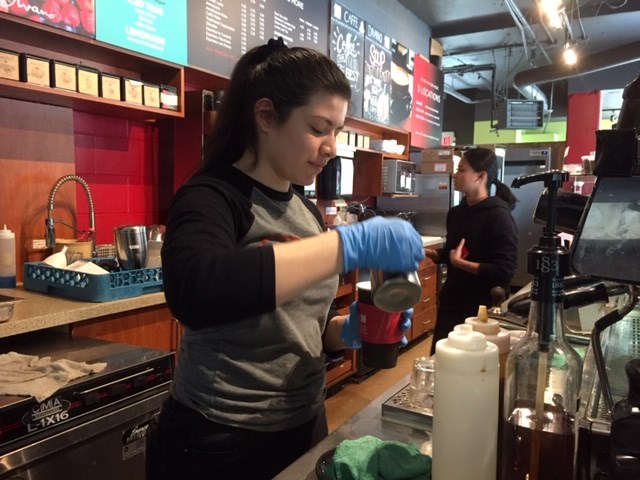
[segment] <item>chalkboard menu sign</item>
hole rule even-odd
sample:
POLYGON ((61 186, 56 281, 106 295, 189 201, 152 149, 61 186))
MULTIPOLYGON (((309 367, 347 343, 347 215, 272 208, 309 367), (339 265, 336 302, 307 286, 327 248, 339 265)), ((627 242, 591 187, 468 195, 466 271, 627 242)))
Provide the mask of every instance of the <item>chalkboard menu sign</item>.
POLYGON ((395 40, 392 40, 391 84, 390 123, 407 131, 411 131, 411 115, 413 99, 413 72, 414 52, 395 40))
POLYGON ((364 76, 363 99, 363 118, 382 124, 389 124, 390 95, 391 38, 367 23, 365 37, 364 76))
POLYGON ((363 97, 364 47, 365 21, 335 2, 332 9, 330 42, 329 49, 331 58, 336 62, 349 80, 351 87, 352 97, 347 114, 354 117, 362 117, 363 97))
POLYGON ((202 0, 188 2, 188 64, 221 75, 229 75, 240 57, 253 47, 264 44, 271 38, 282 37, 287 46, 304 46, 318 50, 326 54, 328 50, 329 0, 202 0))
POLYGON ((430 148, 437 148, 441 146, 443 105, 444 101, 443 95, 444 73, 432 64, 423 56, 416 54, 414 58, 413 93, 413 105, 411 123, 411 146, 425 149, 430 148))
POLYGON ((176 0, 161 2, 154 0, 96 0, 97 39, 101 41, 178 64, 185 65, 187 58, 186 6, 187 0, 176 0))

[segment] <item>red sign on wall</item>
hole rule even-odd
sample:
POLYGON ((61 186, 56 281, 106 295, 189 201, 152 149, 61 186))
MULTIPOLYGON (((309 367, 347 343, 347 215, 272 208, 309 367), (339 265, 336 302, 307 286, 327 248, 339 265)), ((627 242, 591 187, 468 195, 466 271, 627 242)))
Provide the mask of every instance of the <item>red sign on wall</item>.
POLYGON ((444 101, 443 92, 444 76, 442 71, 432 64, 423 56, 416 54, 414 60, 413 83, 413 105, 411 119, 411 146, 424 149, 441 147, 443 105, 444 101))

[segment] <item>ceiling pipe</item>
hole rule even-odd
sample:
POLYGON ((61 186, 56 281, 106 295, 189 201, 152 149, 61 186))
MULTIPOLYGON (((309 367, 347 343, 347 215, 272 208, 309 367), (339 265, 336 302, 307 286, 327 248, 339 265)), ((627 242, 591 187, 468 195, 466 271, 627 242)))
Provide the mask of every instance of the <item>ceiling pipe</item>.
MULTIPOLYGON (((493 93, 494 87, 496 66, 493 64, 483 64, 481 65, 461 65, 443 68, 443 72, 445 75, 450 74, 458 74, 475 73, 481 71, 491 71, 491 90, 493 93)), ((445 83, 444 88, 444 92, 465 103, 470 104, 478 104, 492 101, 493 95, 492 93, 492 98, 476 100, 472 99, 461 93, 445 83)))
MULTIPOLYGON (((491 98, 487 99, 474 100, 466 96, 445 83, 444 92, 465 103, 470 104, 476 104, 490 102, 494 101, 496 64, 482 64, 480 65, 462 65, 444 68, 443 71, 444 75, 449 74, 472 73, 482 71, 491 71, 491 90, 492 94, 491 98)), ((514 87, 522 96, 529 100, 538 100, 543 102, 543 111, 548 112, 548 101, 545 94, 535 85, 528 85, 520 87, 514 87)))
POLYGON ((481 103, 490 102, 491 98, 478 100, 474 100, 464 95, 450 86, 445 84, 444 88, 444 92, 448 95, 450 95, 455 98, 465 103, 470 104, 477 104, 481 103))
POLYGON ((520 30, 523 37, 523 46, 528 60, 530 61, 526 38, 526 33, 531 37, 535 44, 540 50, 549 63, 553 62, 542 45, 538 40, 531 26, 513 0, 506 0, 506 4, 516 24, 520 30))
POLYGON ((598 52, 588 56, 582 57, 577 65, 572 68, 562 64, 556 64, 532 69, 520 72, 515 75, 513 84, 516 89, 526 88, 535 84, 546 83, 574 77, 581 75, 588 74, 634 62, 640 61, 640 42, 635 42, 614 49, 598 52))

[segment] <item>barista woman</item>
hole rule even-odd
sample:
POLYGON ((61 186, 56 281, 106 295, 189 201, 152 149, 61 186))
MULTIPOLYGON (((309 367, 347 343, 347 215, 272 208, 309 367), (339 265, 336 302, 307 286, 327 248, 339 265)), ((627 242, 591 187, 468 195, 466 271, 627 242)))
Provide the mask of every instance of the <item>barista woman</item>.
POLYGON ((450 209, 446 220, 447 232, 445 246, 439 249, 426 249, 426 255, 434 261, 447 264, 447 277, 439 296, 437 320, 431 350, 432 355, 438 340, 446 338, 455 325, 463 323, 467 317, 476 315, 479 305, 491 305, 490 289, 499 285, 508 293, 510 289, 510 283, 517 267, 517 255, 518 237, 516 224, 511 214, 517 200, 509 188, 497 179, 498 163, 494 151, 484 148, 475 148, 464 151, 457 170, 453 176, 454 188, 464 194, 460 204, 450 209), (491 186, 495 186, 495 196, 490 196, 491 186))
POLYGON ((199 171, 177 192, 170 209, 162 255, 166 300, 173 314, 185 327, 170 395, 152 432, 148 450, 148 470, 150 479, 270 479, 326 435, 324 352, 360 346, 357 315, 337 316, 330 309, 340 273, 356 269, 415 270, 424 255, 421 238, 407 221, 376 218, 323 233, 323 221, 316 206, 292 189, 292 184, 309 185, 336 152, 336 134, 343 128, 351 89, 343 73, 329 58, 311 49, 286 47, 280 39, 248 51, 235 66, 199 171))

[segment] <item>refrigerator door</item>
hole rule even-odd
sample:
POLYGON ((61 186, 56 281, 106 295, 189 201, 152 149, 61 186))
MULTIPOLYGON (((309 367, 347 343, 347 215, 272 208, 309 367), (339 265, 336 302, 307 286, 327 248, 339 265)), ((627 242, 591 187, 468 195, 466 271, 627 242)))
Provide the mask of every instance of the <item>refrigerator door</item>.
MULTIPOLYGON (((527 259, 528 251, 533 245, 537 244, 543 231, 542 225, 534 224, 534 215, 538 200, 544 189, 544 185, 538 182, 511 189, 518 200, 512 213, 517 225, 519 237, 518 250, 518 266, 512 282, 512 290, 516 291, 526 285, 532 280, 532 276, 527 271, 527 259)), ((505 152, 504 165, 504 183, 511 188, 512 181, 519 176, 538 173, 549 170, 551 162, 551 151, 547 148, 507 148, 505 152)))
POLYGON ((388 212, 410 211, 416 213, 412 221, 416 230, 422 235, 446 237, 446 217, 451 204, 452 189, 451 184, 451 178, 449 174, 416 174, 416 191, 417 197, 377 197, 377 207, 388 212))

